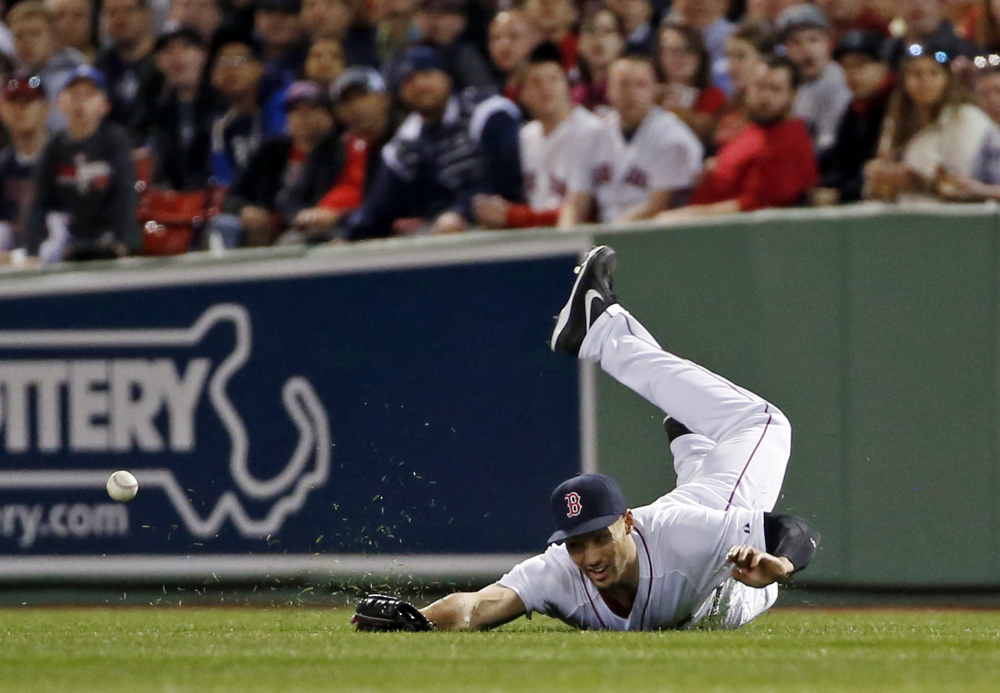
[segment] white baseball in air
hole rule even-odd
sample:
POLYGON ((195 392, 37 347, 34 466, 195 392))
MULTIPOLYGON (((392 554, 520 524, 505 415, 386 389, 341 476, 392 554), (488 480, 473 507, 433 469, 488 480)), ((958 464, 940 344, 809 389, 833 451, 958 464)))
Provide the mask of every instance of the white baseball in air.
POLYGON ((138 482, 135 476, 127 471, 121 470, 113 473, 109 478, 106 485, 107 491, 111 498, 120 502, 126 502, 134 498, 138 490, 138 482))

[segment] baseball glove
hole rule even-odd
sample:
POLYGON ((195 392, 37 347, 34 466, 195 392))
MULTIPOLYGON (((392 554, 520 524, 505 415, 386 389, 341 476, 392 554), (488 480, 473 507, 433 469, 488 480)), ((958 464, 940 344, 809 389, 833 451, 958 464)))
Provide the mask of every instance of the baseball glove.
POLYGON ((352 621, 358 631, 408 631, 413 632, 434 630, 434 624, 429 620, 413 605, 396 597, 377 594, 370 594, 359 601, 352 621))

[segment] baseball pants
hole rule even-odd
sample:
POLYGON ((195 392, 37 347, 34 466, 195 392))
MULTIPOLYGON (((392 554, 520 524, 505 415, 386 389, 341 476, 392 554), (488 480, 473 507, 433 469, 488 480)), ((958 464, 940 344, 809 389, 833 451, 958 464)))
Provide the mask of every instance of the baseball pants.
MULTIPOLYGON (((787 419, 774 405, 701 366, 663 350, 642 324, 620 305, 612 305, 594 322, 580 349, 580 359, 600 363, 603 370, 687 427, 692 433, 677 437, 671 444, 677 478, 677 488, 659 499, 693 503, 721 510, 736 507, 770 512, 777 503, 790 452, 792 430, 787 419)), ((752 588, 730 579, 720 586, 715 597, 696 610, 694 623, 730 629, 742 625, 772 606, 777 596, 777 584, 761 590, 752 588)))

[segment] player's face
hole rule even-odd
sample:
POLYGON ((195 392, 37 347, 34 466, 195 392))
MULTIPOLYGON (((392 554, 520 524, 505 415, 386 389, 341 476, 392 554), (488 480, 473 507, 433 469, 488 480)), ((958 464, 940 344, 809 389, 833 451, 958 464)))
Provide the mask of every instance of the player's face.
POLYGON ((562 112, 571 107, 570 93, 568 81, 560 66, 553 62, 547 62, 530 66, 526 72, 521 93, 521 100, 535 118, 542 119, 562 112))
POLYGON ((804 81, 811 81, 817 79, 830 60, 830 39, 826 32, 817 28, 802 28, 793 32, 786 42, 785 47, 788 57, 799 66, 804 81))
POLYGON ((620 582, 627 569, 630 555, 629 545, 632 523, 630 512, 609 527, 571 538, 564 543, 571 558, 589 580, 600 589, 605 589, 613 586, 620 582))
POLYGON ((936 107, 943 99, 945 90, 948 84, 949 76, 948 68, 929 56, 911 59, 905 67, 904 76, 904 88, 907 94, 917 106, 925 107, 936 107))
POLYGON ((781 68, 764 69, 749 88, 747 99, 747 109, 750 119, 759 125, 768 126, 775 124, 785 119, 790 114, 795 97, 795 91, 791 85, 791 76, 788 69, 781 68))
POLYGON ((612 66, 609 79, 608 96, 610 103, 617 112, 624 127, 633 128, 639 125, 655 104, 656 84, 652 66, 646 63, 633 60, 620 60, 612 66))
POLYGON ((983 75, 977 78, 975 86, 975 93, 978 105, 996 122, 1000 123, 1000 73, 995 72, 983 75))
POLYGON ((434 69, 416 71, 404 81, 401 91, 402 100, 413 111, 425 117, 433 117, 443 112, 449 98, 451 89, 451 80, 445 71, 434 69))

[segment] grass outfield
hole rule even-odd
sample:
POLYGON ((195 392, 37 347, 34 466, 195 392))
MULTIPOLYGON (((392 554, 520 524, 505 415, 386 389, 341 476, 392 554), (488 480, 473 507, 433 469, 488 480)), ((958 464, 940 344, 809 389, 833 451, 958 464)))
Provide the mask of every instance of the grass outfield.
POLYGON ((171 692, 338 691, 665 691, 894 691, 1000 691, 1000 611, 850 610, 776 610, 737 632, 579 633, 546 618, 518 622, 491 633, 357 634, 348 626, 348 611, 331 609, 259 608, 206 609, 161 607, 125 609, 11 609, 0 611, 0 691, 98 692, 153 691, 171 692))

